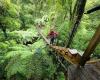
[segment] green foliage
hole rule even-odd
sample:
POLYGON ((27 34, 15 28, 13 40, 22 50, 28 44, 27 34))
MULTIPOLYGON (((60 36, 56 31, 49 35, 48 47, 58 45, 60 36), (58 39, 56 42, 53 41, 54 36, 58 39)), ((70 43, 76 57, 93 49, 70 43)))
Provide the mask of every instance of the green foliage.
POLYGON ((64 78, 64 74, 62 72, 60 73, 59 74, 58 80, 66 80, 64 78))
MULTIPOLYGON (((57 64, 54 64, 53 61, 52 56, 49 56, 48 48, 44 41, 42 40, 37 31, 36 26, 37 23, 43 25, 41 28, 41 30, 45 36, 49 33, 51 27, 54 27, 57 32, 59 33, 58 40, 58 45, 64 46, 67 42, 69 37, 68 36, 71 29, 70 25, 72 25, 72 24, 69 19, 70 19, 70 7, 72 7, 72 8, 71 12, 74 8, 73 6, 75 5, 76 0, 0 0, 0 79, 7 80, 14 80, 16 77, 16 80, 30 80, 28 79, 35 80, 43 80, 47 79, 48 80, 52 78, 53 78, 55 72, 57 67, 57 64), (7 34, 7 38, 5 38, 3 29, 7 34), (26 45, 23 43, 27 43, 28 42, 32 42, 26 45), (3 79, 3 77, 6 77, 6 79, 3 79)), ((71 43, 71 48, 74 48, 80 51, 84 51, 85 50, 95 31, 99 23, 100 15, 99 17, 100 12, 99 11, 88 15, 86 14, 84 14, 79 28, 75 36, 72 45, 71 43)), ((86 9, 85 11, 99 4, 100 2, 99 0, 88 0, 87 2, 86 9)), ((98 56, 100 52, 100 45, 98 45, 94 52, 93 58, 97 58, 100 56, 98 56)), ((59 72, 57 76, 59 80, 64 80, 64 74, 61 72, 59 72)))
POLYGON ((30 78, 32 76, 40 79, 42 75, 48 75, 44 77, 47 77, 52 75, 52 72, 54 72, 54 66, 52 62, 52 59, 47 55, 45 50, 40 48, 44 47, 42 46, 43 44, 41 43, 40 45, 41 40, 40 42, 37 42, 33 44, 33 50, 31 50, 31 49, 24 46, 19 45, 18 47, 18 45, 10 48, 9 50, 12 50, 6 54, 6 58, 9 59, 9 62, 7 66, 6 67, 7 75, 9 79, 12 75, 18 74, 16 73, 18 72, 24 75, 25 77, 30 78), (37 45, 37 46, 34 45, 38 44, 37 45), (46 74, 49 73, 49 75, 46 74), (49 65, 48 63, 49 61, 49 65))
POLYGON ((0 18, 0 28, 3 32, 5 37, 9 36, 8 35, 8 33, 7 32, 15 30, 18 30, 20 27, 20 20, 18 18, 18 11, 19 7, 16 5, 10 2, 12 1, 8 0, 1 0, 0 3, 1 3, 0 6, 1 10, 0 15, 1 13, 0 18))

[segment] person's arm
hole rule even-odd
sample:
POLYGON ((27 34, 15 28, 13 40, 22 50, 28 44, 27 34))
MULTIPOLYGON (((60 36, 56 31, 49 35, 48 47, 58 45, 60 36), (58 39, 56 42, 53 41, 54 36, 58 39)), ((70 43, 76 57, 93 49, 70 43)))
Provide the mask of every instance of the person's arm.
POLYGON ((58 37, 58 32, 56 32, 55 33, 58 37))
POLYGON ((98 10, 100 10, 100 5, 98 6, 97 6, 87 11, 85 14, 89 14, 98 10))

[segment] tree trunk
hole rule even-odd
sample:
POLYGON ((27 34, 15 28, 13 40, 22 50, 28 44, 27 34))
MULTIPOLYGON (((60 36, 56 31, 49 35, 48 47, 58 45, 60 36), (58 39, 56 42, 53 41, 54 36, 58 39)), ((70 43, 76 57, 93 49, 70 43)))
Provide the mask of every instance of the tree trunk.
POLYGON ((82 16, 83 15, 86 2, 86 0, 77 0, 75 5, 74 8, 71 21, 72 25, 71 24, 72 30, 70 32, 69 36, 69 40, 68 40, 66 48, 67 47, 69 47, 71 43, 76 32, 81 20, 82 16))
POLYGON ((84 66, 86 62, 90 57, 90 56, 96 47, 97 45, 100 41, 100 25, 99 25, 96 31, 89 44, 83 55, 79 64, 82 66, 84 66))

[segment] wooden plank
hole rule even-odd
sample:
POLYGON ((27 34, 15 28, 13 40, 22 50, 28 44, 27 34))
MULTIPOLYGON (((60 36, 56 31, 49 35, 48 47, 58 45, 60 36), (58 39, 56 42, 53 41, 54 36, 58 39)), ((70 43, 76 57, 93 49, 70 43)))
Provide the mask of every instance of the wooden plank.
MULTIPOLYGON (((84 75, 84 77, 86 78, 86 80, 96 80, 96 78, 95 77, 92 77, 92 74, 90 74, 86 67, 83 68, 81 68, 82 71, 81 71, 81 75, 84 75)), ((85 79, 84 80, 85 80, 85 79)))
POLYGON ((74 66, 70 66, 68 69, 68 80, 81 80, 79 74, 78 72, 77 74, 77 70, 79 70, 74 68, 76 68, 75 64, 74 66))
MULTIPOLYGON (((90 71, 88 72, 94 74, 91 76, 95 76, 97 78, 94 80, 100 80, 100 66, 99 69, 97 65, 96 67, 96 64, 92 64, 94 65, 91 64, 87 66, 87 69, 90 71), (98 78, 98 76, 99 76, 99 77, 98 78)), ((98 63, 96 63, 99 64, 100 62, 98 63)))
POLYGON ((98 67, 96 68, 100 70, 100 61, 96 63, 95 62, 95 66, 98 67))
POLYGON ((68 71, 68 80, 100 80, 100 61, 98 62, 97 62, 94 64, 87 64, 83 67, 78 68, 77 65, 73 65, 69 66, 68 71))
MULTIPOLYGON (((100 59, 92 59, 88 61, 87 60, 86 64, 96 64, 94 63, 100 62, 100 59)), ((98 65, 98 64, 97 63, 97 65, 98 65)))
POLYGON ((87 66, 86 70, 87 70, 89 75, 90 75, 92 79, 91 80, 100 80, 100 79, 98 79, 99 77, 96 71, 95 72, 93 68, 90 64, 89 66, 87 66))

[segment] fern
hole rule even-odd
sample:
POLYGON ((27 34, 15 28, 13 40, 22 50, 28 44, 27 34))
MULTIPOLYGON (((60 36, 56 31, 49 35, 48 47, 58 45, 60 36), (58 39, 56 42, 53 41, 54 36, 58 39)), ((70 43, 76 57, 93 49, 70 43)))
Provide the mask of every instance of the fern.
MULTIPOLYGON (((25 46, 20 46, 22 45, 18 46, 10 47, 11 51, 9 51, 5 56, 7 57, 5 58, 9 60, 7 65, 5 69, 7 72, 7 77, 9 78, 14 75, 18 73, 17 72, 23 75, 28 78, 30 78, 32 76, 38 78, 40 78, 44 73, 45 75, 49 72, 49 76, 53 75, 52 74, 52 72, 56 71, 55 70, 54 66, 52 62, 52 60, 47 54, 45 48, 44 50, 44 46, 45 46, 43 41, 41 40, 37 42, 32 45, 32 49, 33 47, 32 51, 30 50, 31 49, 25 46), (48 66, 48 67, 46 66, 47 64, 48 66), (42 67, 43 66, 45 67, 42 67)), ((44 77, 48 77, 48 75, 46 76, 44 77)))

